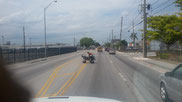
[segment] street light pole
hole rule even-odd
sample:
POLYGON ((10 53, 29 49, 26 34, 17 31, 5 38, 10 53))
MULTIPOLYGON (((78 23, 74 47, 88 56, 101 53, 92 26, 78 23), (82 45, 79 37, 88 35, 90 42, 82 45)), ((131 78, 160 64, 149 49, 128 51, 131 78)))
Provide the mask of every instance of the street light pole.
POLYGON ((46 11, 50 5, 54 2, 57 2, 57 0, 55 1, 53 1, 47 5, 44 9, 44 38, 45 42, 44 40, 45 46, 45 59, 47 56, 47 40, 46 42, 47 38, 46 35, 47 37, 46 24, 46 11))
POLYGON ((46 8, 44 8, 44 37, 45 43, 44 41, 45 45, 45 59, 47 56, 47 49, 46 36, 46 8))
POLYGON ((23 25, 23 43, 24 55, 24 62, 25 60, 26 55, 25 57, 26 50, 26 46, 25 39, 25 29, 23 25))
POLYGON ((123 20, 123 15, 121 18, 121 23, 120 36, 120 42, 122 39, 122 32, 123 20))

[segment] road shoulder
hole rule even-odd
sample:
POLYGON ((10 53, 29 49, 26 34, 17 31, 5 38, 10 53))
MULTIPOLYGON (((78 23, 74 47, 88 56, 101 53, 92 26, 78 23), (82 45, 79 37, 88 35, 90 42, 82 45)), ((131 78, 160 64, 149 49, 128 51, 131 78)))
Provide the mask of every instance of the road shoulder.
POLYGON ((178 64, 173 64, 157 60, 148 58, 144 58, 140 55, 137 53, 129 53, 121 52, 117 51, 117 55, 118 53, 119 55, 127 57, 130 61, 137 62, 139 64, 143 65, 156 71, 162 73, 166 73, 164 72, 170 71, 176 67, 177 65, 178 64))

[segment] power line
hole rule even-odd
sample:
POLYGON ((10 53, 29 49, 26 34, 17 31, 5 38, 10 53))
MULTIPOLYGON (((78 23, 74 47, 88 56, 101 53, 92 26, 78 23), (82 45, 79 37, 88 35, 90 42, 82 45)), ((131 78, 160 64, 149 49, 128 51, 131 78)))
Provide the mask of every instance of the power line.
POLYGON ((164 2, 152 10, 153 11, 154 11, 164 5, 170 1, 171 0, 168 0, 164 2))
POLYGON ((156 1, 151 4, 154 5, 160 1, 158 0, 156 0, 156 1))
POLYGON ((137 20, 140 14, 138 12, 138 14, 134 19, 134 21, 137 20))
MULTIPOLYGON (((140 22, 133 26, 135 27, 139 26, 143 21, 142 19, 140 22)), ((128 27, 127 31, 128 29, 128 31, 132 29, 132 26, 129 26, 131 27, 128 27)))
POLYGON ((171 3, 158 11, 153 14, 152 16, 160 12, 169 7, 173 5, 174 3, 173 2, 171 3))
POLYGON ((134 26, 136 27, 142 23, 143 21, 144 20, 141 21, 134 26))

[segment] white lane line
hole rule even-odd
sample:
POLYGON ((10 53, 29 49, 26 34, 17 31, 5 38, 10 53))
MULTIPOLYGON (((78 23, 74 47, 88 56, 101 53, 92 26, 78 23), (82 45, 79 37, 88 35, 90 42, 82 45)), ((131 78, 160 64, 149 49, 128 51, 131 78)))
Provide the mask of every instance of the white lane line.
POLYGON ((126 82, 127 81, 121 73, 119 73, 119 76, 126 82))
POLYGON ((111 60, 110 61, 113 65, 113 61, 111 60))

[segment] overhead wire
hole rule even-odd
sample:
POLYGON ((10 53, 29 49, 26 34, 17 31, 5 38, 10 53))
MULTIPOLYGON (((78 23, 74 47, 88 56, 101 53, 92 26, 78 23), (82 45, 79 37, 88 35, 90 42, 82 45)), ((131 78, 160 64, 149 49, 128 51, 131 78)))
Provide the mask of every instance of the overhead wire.
MULTIPOLYGON (((158 6, 151 11, 155 11, 156 10, 170 1, 172 0, 168 0, 162 3, 158 6)), ((161 9, 153 14, 152 15, 152 16, 156 14, 169 7, 174 4, 172 3, 170 3, 170 4, 161 9)), ((142 20, 135 25, 133 26, 135 27, 139 26, 142 22, 143 24, 143 20, 142 20)), ((153 2, 152 5, 154 5, 160 1, 158 0, 157 0, 153 2)), ((127 29, 127 31, 130 31, 132 28, 132 26, 129 26, 127 29)), ((140 14, 138 14, 134 19, 135 22, 138 18, 140 14)))
POLYGON ((150 4, 153 5, 154 5, 160 1, 158 0, 157 0, 152 3, 150 4))
POLYGON ((173 2, 168 5, 164 7, 158 11, 153 14, 152 15, 152 16, 160 12, 173 5, 174 3, 173 2))
POLYGON ((168 0, 162 3, 158 6, 155 8, 151 10, 154 11, 164 5, 170 1, 172 0, 168 0))

